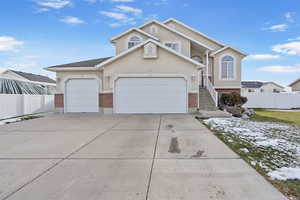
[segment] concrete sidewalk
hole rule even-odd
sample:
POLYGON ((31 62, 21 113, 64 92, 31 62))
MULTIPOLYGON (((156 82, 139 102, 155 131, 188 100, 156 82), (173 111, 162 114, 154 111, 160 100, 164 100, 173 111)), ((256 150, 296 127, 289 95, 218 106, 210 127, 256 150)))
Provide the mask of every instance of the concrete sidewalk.
POLYGON ((251 200, 255 199, 272 200, 282 200, 286 198, 242 160, 191 115, 110 115, 88 114, 68 114, 64 115, 53 115, 42 118, 0 126, 0 199, 21 200, 39 200, 43 199, 52 200, 92 200, 96 199, 107 200, 121 199, 126 200, 197 200, 201 199, 230 200, 251 200))

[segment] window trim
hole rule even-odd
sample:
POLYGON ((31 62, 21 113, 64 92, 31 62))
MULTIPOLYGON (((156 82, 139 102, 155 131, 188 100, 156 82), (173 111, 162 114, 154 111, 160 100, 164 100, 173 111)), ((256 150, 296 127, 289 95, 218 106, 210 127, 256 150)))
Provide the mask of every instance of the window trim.
MULTIPOLYGON (((140 43, 138 44, 142 43, 143 41, 142 37, 136 34, 134 34, 130 35, 127 39, 126 46, 127 44, 127 49, 130 49, 129 46, 130 39, 133 37, 138 37, 140 39, 140 43)), ((130 48, 132 48, 137 45, 139 45, 137 44, 132 47, 130 48)))
POLYGON ((181 42, 179 41, 164 41, 163 44, 165 46, 168 48, 169 48, 179 53, 181 53, 181 42), (173 43, 174 45, 174 43, 178 44, 178 51, 175 50, 165 45, 168 43, 173 43))
POLYGON ((225 54, 219 57, 219 80, 226 81, 232 81, 236 80, 237 76, 236 75, 236 56, 232 54, 228 53, 225 54), (233 78, 222 78, 222 59, 227 56, 231 56, 233 59, 233 78))

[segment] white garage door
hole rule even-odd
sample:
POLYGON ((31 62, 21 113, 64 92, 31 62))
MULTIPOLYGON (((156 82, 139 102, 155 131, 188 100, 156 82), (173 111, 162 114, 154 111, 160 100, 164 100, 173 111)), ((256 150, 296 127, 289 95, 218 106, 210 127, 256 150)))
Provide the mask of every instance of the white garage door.
POLYGON ((182 78, 121 78, 116 81, 115 92, 116 95, 115 100, 115 112, 118 113, 187 113, 187 90, 186 81, 182 78))
POLYGON ((98 81, 94 79, 72 79, 67 82, 66 89, 66 112, 97 112, 99 111, 98 98, 98 81))

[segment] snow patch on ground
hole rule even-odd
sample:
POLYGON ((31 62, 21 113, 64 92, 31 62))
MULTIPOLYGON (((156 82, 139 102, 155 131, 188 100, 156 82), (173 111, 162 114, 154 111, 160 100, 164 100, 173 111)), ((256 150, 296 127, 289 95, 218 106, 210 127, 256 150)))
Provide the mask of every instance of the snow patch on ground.
POLYGON ((295 179, 300 180, 300 167, 294 168, 290 168, 285 167, 278 169, 268 173, 268 175, 271 179, 275 180, 282 180, 284 181, 290 179, 297 180, 295 179))
POLYGON ((10 119, 2 120, 0 121, 0 125, 4 125, 10 123, 19 122, 17 121, 22 121, 22 118, 12 118, 14 119, 10 119))
MULTIPOLYGON (((244 144, 250 148, 242 148, 239 150, 246 153, 253 151, 257 151, 263 154, 260 158, 250 158, 250 163, 255 166, 257 164, 266 170, 267 173, 278 172, 275 170, 283 169, 287 171, 287 169, 300 169, 300 127, 282 123, 264 122, 259 122, 231 117, 233 118, 211 118, 203 121, 212 129, 223 133, 225 139, 230 143, 234 143, 237 138, 240 143, 244 144), (248 152, 244 150, 244 149, 248 149, 248 152)), ((294 173, 298 170, 290 170, 289 173, 294 173)), ((290 175, 286 177, 294 177, 290 175)))

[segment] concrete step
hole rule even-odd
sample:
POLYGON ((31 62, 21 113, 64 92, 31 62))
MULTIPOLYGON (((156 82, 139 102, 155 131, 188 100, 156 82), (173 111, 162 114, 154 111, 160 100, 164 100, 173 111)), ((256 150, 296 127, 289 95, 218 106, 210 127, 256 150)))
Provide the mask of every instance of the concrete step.
POLYGON ((203 88, 200 88, 199 91, 199 109, 202 110, 211 111, 215 111, 219 109, 216 107, 214 102, 210 94, 207 89, 203 88))

